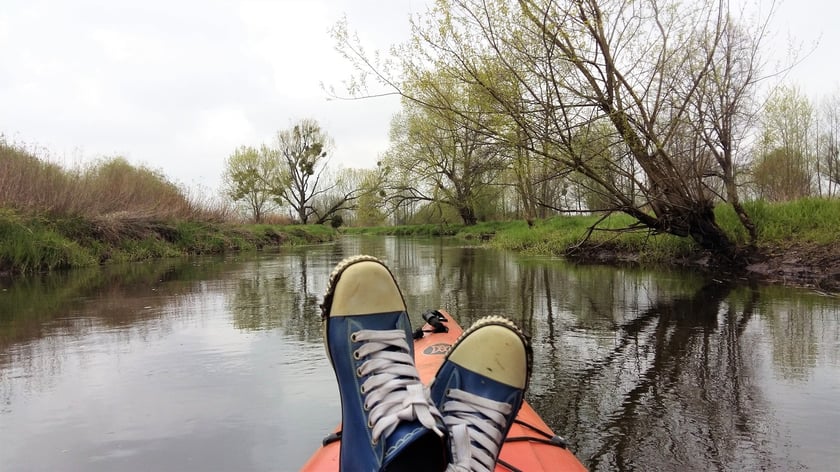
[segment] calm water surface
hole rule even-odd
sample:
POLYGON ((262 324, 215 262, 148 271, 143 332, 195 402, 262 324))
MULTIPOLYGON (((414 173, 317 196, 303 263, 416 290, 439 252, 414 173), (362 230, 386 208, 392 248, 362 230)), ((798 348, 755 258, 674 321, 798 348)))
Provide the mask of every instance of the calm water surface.
POLYGON ((459 246, 454 242, 384 238, 349 238, 335 244, 286 250, 276 254, 168 261, 0 281, 0 471, 297 470, 337 422, 340 406, 333 376, 322 346, 317 307, 333 265, 345 256, 366 252, 386 259, 398 277, 413 315, 427 308, 445 307, 464 325, 485 314, 506 314, 524 327, 533 340, 536 363, 528 399, 554 429, 569 440, 571 448, 591 470, 840 470, 840 299, 800 290, 746 284, 733 286, 691 274, 593 266, 575 267, 556 260, 519 257, 508 253, 459 246))

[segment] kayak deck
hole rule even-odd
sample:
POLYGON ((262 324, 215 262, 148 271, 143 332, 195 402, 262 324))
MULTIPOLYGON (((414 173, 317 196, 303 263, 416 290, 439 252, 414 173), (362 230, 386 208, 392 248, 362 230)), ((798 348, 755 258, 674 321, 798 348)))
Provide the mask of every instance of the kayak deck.
MULTIPOLYGON (((554 433, 526 401, 522 406, 505 440, 496 467, 496 472, 509 471, 583 471, 587 470, 565 446, 565 441, 554 433)), ((463 331, 447 312, 439 310, 440 314, 446 319, 447 332, 433 332, 433 327, 427 324, 422 329, 426 334, 415 341, 415 363, 423 383, 430 383, 449 350, 463 331)), ((313 455, 303 467, 303 471, 319 471, 330 472, 338 470, 340 441, 334 433, 313 455)))

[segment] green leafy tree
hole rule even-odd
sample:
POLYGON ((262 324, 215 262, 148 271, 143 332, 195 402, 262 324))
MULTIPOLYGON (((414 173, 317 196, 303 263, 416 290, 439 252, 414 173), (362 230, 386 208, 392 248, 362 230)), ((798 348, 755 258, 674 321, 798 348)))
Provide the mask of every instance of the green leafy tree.
POLYGON ((776 90, 766 104, 762 118, 762 135, 759 145, 759 158, 754 164, 754 179, 760 196, 775 201, 785 201, 805 197, 812 194, 814 177, 816 170, 816 160, 811 158, 812 153, 811 130, 813 119, 813 109, 808 98, 795 87, 783 86, 776 90))
POLYGON ((259 149, 243 145, 227 158, 223 181, 225 194, 235 202, 244 205, 256 223, 261 223, 266 213, 276 207, 272 199, 271 181, 276 179, 277 172, 275 152, 266 146, 259 147, 259 149))
POLYGON ((403 176, 391 184, 391 198, 424 202, 437 202, 454 207, 465 225, 474 225, 478 220, 478 209, 497 177, 507 167, 506 146, 472 126, 459 114, 449 109, 448 104, 457 101, 472 114, 471 119, 490 126, 494 116, 477 87, 466 86, 434 74, 416 77, 409 86, 416 90, 412 96, 421 97, 422 101, 404 101, 402 114, 394 118, 391 132, 392 146, 389 151, 387 162, 403 176))
POLYGON ((376 169, 345 169, 343 173, 345 185, 356 190, 358 197, 351 206, 347 206, 344 219, 345 223, 363 227, 384 225, 388 219, 385 210, 385 192, 382 188, 382 179, 381 162, 376 169))
POLYGON ((227 159, 224 177, 225 192, 230 198, 246 207, 256 222, 261 222, 267 213, 283 207, 287 208, 300 223, 325 223, 345 211, 352 209, 362 189, 353 178, 352 172, 334 171, 328 167, 327 153, 332 145, 332 139, 320 127, 316 121, 304 119, 276 134, 275 147, 263 145, 259 149, 246 146, 240 147, 227 159))

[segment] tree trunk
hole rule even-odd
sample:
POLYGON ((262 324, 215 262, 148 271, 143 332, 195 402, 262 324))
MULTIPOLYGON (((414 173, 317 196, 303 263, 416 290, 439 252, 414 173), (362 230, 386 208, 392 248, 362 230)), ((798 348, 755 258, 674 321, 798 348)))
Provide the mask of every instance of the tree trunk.
POLYGON ((730 262, 735 262, 736 246, 729 237, 716 222, 712 206, 699 209, 689 210, 688 219, 689 236, 703 248, 712 252, 717 256, 721 256, 730 262))
POLYGON ((465 205, 458 209, 460 215, 465 225, 470 226, 477 224, 477 218, 474 209, 469 206, 465 205))
POLYGON ((757 230, 755 225, 752 221, 745 209, 741 203, 738 195, 736 186, 733 178, 727 178, 725 182, 727 194, 727 198, 732 206, 742 225, 748 232, 750 239, 750 244, 755 244, 757 237, 757 230))

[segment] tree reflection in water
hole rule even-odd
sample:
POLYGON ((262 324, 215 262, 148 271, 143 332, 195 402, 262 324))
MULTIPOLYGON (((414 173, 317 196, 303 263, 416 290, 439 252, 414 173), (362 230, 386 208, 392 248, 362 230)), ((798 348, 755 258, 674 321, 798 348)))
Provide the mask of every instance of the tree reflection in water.
MULTIPOLYGON (((49 390, 70 359, 103 358, 86 352, 144 355, 182 333, 199 333, 213 342, 206 352, 196 345, 192 354, 211 357, 167 358, 164 365, 172 370, 212 366, 225 341, 246 367, 272 372, 277 355, 305 354, 308 366, 290 366, 302 385, 321 374, 330 387, 331 376, 321 350, 319 304, 333 266, 344 257, 365 252, 385 259, 396 275, 416 324, 422 309, 444 307, 464 326, 487 314, 511 316, 532 338, 536 363, 528 399, 552 427, 569 440, 570 448, 593 470, 785 470, 836 465, 836 396, 840 363, 840 305, 837 300, 779 287, 728 285, 691 274, 596 266, 575 266, 556 261, 464 246, 460 242, 387 238, 349 238, 335 245, 292 249, 256 257, 164 261, 0 282, 0 416, 49 390), (811 414, 794 425, 789 419, 811 414), (263 351, 236 348, 260 345, 263 351)), ((253 391, 276 390, 286 381, 265 375, 244 376, 253 391)), ((204 397, 206 375, 179 376, 198 400, 204 397)), ((140 380, 110 371, 101 373, 118 386, 140 380)), ((26 423, 53 432, 53 419, 27 418, 26 423)))
MULTIPOLYGON (((766 439, 777 429, 769 407, 755 381, 759 336, 746 330, 755 314, 760 291, 750 288, 739 304, 732 295, 732 286, 716 281, 709 281, 690 294, 659 298, 650 289, 645 300, 639 298, 639 286, 632 287, 633 296, 624 296, 621 304, 612 298, 616 287, 602 286, 587 302, 571 308, 588 314, 565 327, 572 334, 558 333, 551 302, 546 304, 546 354, 541 363, 542 372, 567 372, 544 383, 545 391, 534 394, 533 402, 538 410, 553 412, 551 420, 569 436, 576 451, 592 470, 789 470, 796 467, 766 439), (623 317, 628 318, 608 331, 596 346, 574 332, 591 330, 592 326, 623 317), (634 298, 640 306, 636 312, 625 303, 634 298), (618 317, 611 312, 623 305, 627 313, 618 317), (578 359, 579 366, 571 370, 568 365, 568 359, 578 359), (605 307, 610 310, 599 316, 599 310, 605 307)), ((547 302, 553 300, 551 274, 544 270, 541 285, 547 302)), ((623 288, 626 282, 612 280, 623 288)))
MULTIPOLYGON (((465 324, 484 314, 508 314, 532 336, 536 362, 529 399, 555 429, 567 436, 574 451, 593 470, 791 470, 803 467, 791 456, 771 403, 761 385, 767 349, 772 350, 774 371, 806 372, 819 341, 814 339, 812 317, 795 315, 820 309, 811 302, 760 303, 763 287, 731 285, 686 274, 652 273, 640 270, 532 262, 508 255, 485 257, 483 249, 465 248, 438 261, 436 278, 447 288, 441 295, 457 318, 465 324), (767 327, 775 339, 767 340, 767 327)), ((827 308, 836 321, 827 326, 837 332, 837 305, 827 308)))

